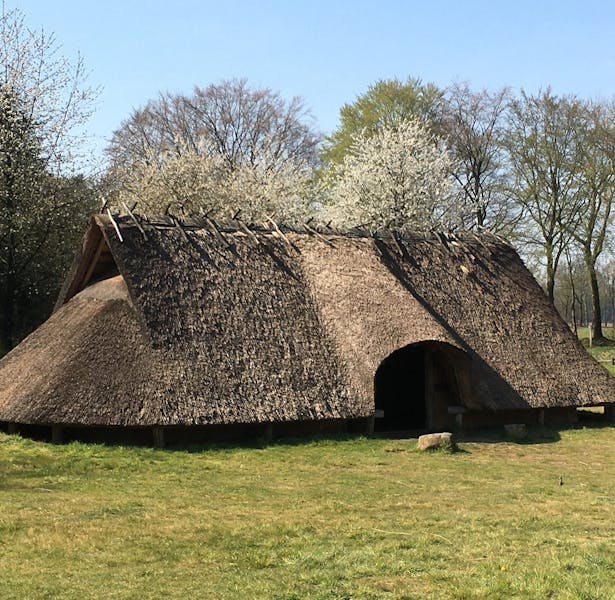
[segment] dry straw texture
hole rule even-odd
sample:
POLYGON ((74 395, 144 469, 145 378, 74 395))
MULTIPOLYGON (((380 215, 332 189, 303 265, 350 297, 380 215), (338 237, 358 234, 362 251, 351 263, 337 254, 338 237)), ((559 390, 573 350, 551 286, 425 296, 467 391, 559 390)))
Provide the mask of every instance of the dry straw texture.
POLYGON ((428 340, 445 341, 467 352, 472 360, 473 399, 470 408, 505 409, 611 403, 615 389, 609 374, 586 354, 513 250, 493 237, 444 238, 386 234, 378 239, 360 235, 326 235, 331 244, 312 234, 287 232, 288 242, 270 233, 216 232, 212 227, 145 227, 146 239, 129 218, 119 218, 122 243, 108 218, 97 216, 88 232, 80 260, 76 264, 53 316, 0 363, 0 420, 26 423, 102 425, 190 425, 273 422, 367 417, 373 413, 373 376, 380 362, 393 351, 408 344, 428 340), (107 268, 110 255, 117 266, 116 276, 100 281, 78 293, 84 271, 104 278, 103 268, 86 269, 88 261, 98 261, 107 268), (85 251, 96 245, 102 230, 105 249, 100 254, 85 251))

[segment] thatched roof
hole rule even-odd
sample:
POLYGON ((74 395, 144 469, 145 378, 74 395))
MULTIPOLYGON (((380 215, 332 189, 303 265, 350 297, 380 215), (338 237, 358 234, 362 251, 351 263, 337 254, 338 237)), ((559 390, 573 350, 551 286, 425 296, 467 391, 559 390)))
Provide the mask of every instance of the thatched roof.
POLYGON ((472 360, 473 408, 504 409, 595 404, 613 401, 615 384, 606 371, 587 355, 513 250, 493 236, 454 238, 384 234, 380 236, 263 231, 221 231, 210 222, 183 226, 168 218, 156 226, 131 219, 96 216, 89 227, 80 256, 65 284, 53 316, 0 362, 0 421, 102 425, 178 425, 268 422, 365 417, 373 414, 373 376, 383 359, 400 347, 426 340, 445 341, 467 352, 472 360))

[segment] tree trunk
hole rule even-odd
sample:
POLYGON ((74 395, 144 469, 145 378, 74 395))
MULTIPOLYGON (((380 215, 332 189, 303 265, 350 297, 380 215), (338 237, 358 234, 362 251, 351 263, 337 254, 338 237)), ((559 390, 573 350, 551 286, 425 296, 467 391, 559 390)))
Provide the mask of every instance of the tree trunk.
POLYGON ((546 246, 547 275, 546 290, 550 301, 554 304, 555 271, 553 252, 553 248, 550 246, 546 246))
POLYGON ((579 337, 578 336, 577 316, 576 307, 577 296, 575 283, 574 276, 570 254, 568 249, 565 249, 566 262, 567 266, 571 293, 571 313, 573 324, 575 336, 579 337))
POLYGON ((0 322, 0 355, 9 351, 13 348, 14 342, 14 297, 13 288, 7 280, 5 288, 0 296, 0 309, 1 313, 0 322))
POLYGON ((595 341, 600 341, 605 340, 602 329, 602 318, 600 298, 599 287, 597 275, 594 262, 592 259, 591 254, 586 251, 584 254, 586 266, 587 267, 590 283, 592 307, 592 324, 593 336, 595 341))

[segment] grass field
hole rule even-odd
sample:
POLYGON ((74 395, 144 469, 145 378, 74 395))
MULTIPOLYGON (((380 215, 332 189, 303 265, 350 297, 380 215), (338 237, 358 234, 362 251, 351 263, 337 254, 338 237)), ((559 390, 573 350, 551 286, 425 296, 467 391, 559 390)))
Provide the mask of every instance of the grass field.
POLYGON ((589 332, 587 327, 582 327, 578 328, 578 337, 586 347, 591 355, 603 365, 613 375, 615 375, 615 366, 613 363, 613 359, 615 359, 615 332, 612 327, 604 327, 603 332, 608 341, 607 343, 599 345, 594 345, 589 349, 589 332))
POLYGON ((181 451, 78 445, 54 446, 0 434, 0 598, 260 598, 285 599, 518 598, 615 599, 615 428, 603 427, 555 432, 523 444, 502 441, 462 442, 460 453, 418 453, 413 440, 347 439, 181 451))

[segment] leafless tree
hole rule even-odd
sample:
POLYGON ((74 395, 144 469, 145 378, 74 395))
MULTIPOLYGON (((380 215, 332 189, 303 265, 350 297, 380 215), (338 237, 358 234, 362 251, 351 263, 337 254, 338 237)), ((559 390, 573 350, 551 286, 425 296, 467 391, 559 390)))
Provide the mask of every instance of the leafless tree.
POLYGON ((115 131, 107 151, 113 166, 151 160, 151 156, 171 152, 177 154, 187 151, 197 154, 222 157, 230 169, 246 166, 274 169, 291 165, 299 170, 316 164, 321 136, 313 129, 310 114, 301 99, 296 96, 287 102, 279 94, 268 89, 251 89, 245 79, 231 79, 202 88, 196 86, 191 95, 161 93, 158 98, 137 110, 115 131))
POLYGON ((539 247, 544 254, 546 263, 546 287, 549 298, 553 301, 555 278, 561 256, 571 237, 571 228, 578 216, 579 176, 576 166, 580 153, 581 147, 579 134, 585 125, 583 104, 575 97, 557 97, 548 89, 537 95, 529 95, 522 91, 520 97, 511 102, 507 131, 508 158, 512 173, 510 192, 511 196, 523 212, 524 238, 528 244, 539 247))
POLYGON ((592 305, 592 328, 594 340, 599 341, 603 340, 601 303, 597 263, 603 252, 612 221, 613 205, 615 193, 615 127, 613 123, 615 112, 614 106, 596 102, 585 102, 584 106, 585 110, 584 126, 577 133, 579 140, 579 148, 575 168, 578 173, 578 190, 576 204, 576 217, 570 222, 570 234, 581 250, 590 286, 592 305))
POLYGON ((170 203, 178 210, 193 212, 204 211, 222 217, 241 209, 244 218, 259 219, 271 214, 285 220, 307 215, 311 202, 307 194, 313 169, 317 162, 320 136, 311 126, 311 117, 302 100, 296 97, 287 102, 279 94, 267 89, 251 89, 244 79, 232 79, 203 88, 195 87, 190 96, 165 93, 132 114, 114 134, 107 151, 111 160, 108 177, 111 188, 117 197, 134 201, 151 211, 161 211, 170 203))
POLYGON ((446 100, 442 122, 442 130, 452 154, 452 172, 462 199, 473 219, 473 226, 498 232, 510 233, 519 215, 506 192, 506 185, 508 172, 504 144, 506 112, 511 93, 505 88, 493 93, 486 90, 473 91, 467 83, 451 85, 446 91, 446 100))

